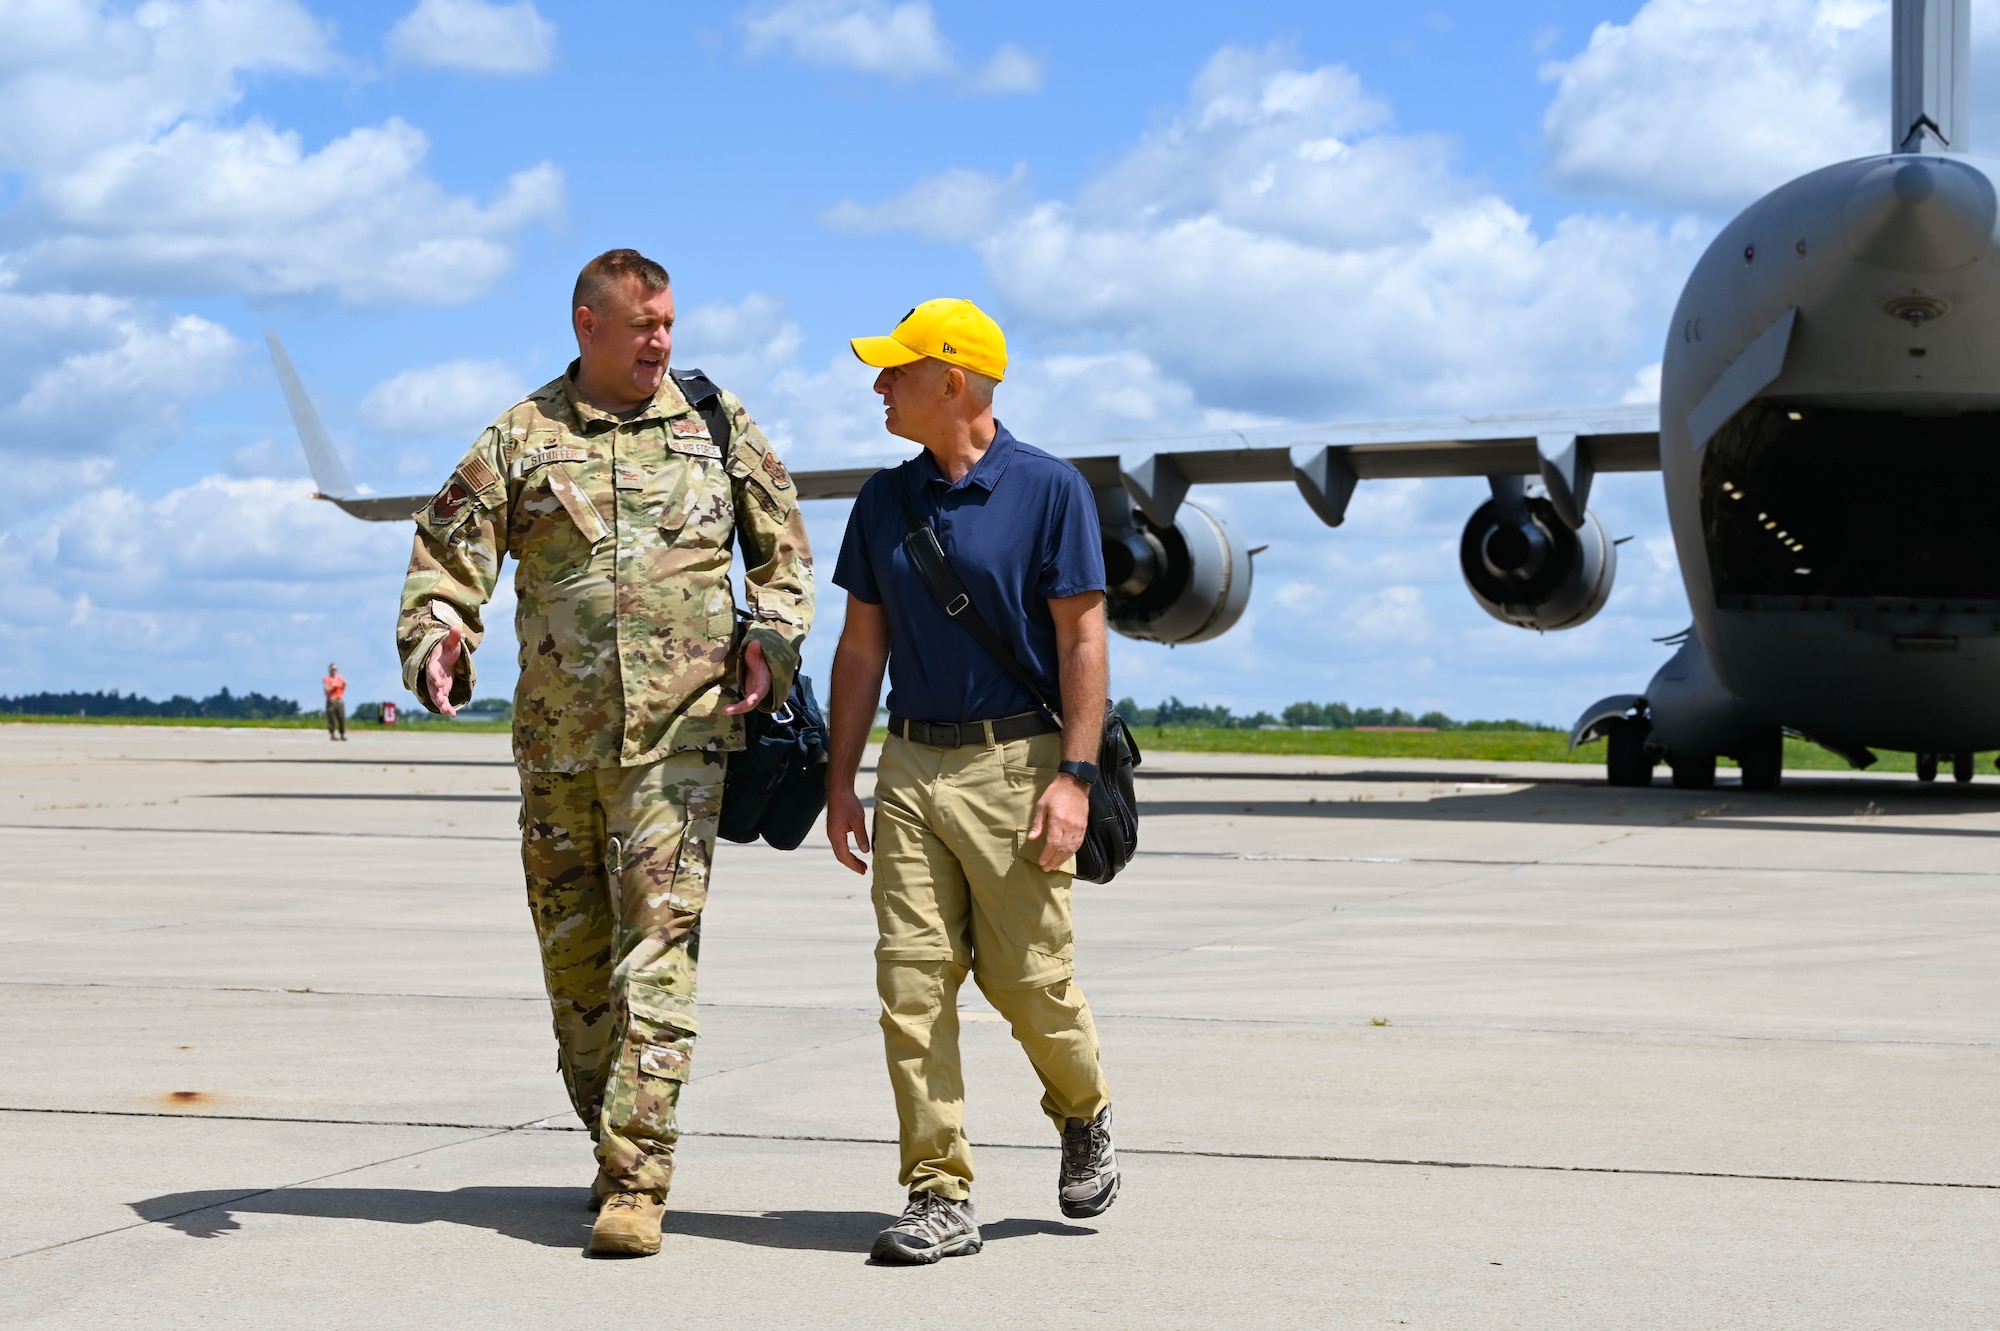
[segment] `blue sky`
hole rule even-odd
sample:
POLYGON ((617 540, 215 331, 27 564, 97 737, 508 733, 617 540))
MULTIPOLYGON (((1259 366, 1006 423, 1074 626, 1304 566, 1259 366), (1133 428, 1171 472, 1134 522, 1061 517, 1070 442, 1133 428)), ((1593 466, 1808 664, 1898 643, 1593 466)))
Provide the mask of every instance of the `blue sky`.
MULTIPOLYGON (((409 534, 316 504, 259 333, 279 330, 356 475, 381 492, 432 490, 482 425, 571 356, 564 305, 577 266, 606 247, 635 244, 672 269, 683 318, 675 355, 737 390, 795 468, 898 454, 844 345, 930 295, 970 295, 1003 320, 1015 357, 1000 414, 1021 437, 1050 444, 1238 423, 1361 419, 1643 399, 1681 278, 1715 228, 1766 189, 1823 162, 1878 150, 1886 133, 1887 4, 1879 0, 1434 3, 923 4, 920 0, 775 0, 748 5, 193 0, 133 5, 0 0, 0 443, 14 482, 0 493, 0 693, 73 688, 205 693, 223 685, 308 699, 328 658, 342 662, 359 698, 401 697, 390 634, 409 534)), ((1654 477, 1602 478, 1594 506, 1626 544, 1612 605, 1586 628, 1542 637, 1497 625, 1472 604, 1455 571, 1458 530, 1484 494, 1479 481, 1365 484, 1343 529, 1328 531, 1283 487, 1219 487, 1195 494, 1262 545, 1250 614, 1230 636, 1191 648, 1116 644, 1114 691, 1274 709, 1300 698, 1565 721, 1600 694, 1642 687, 1687 614, 1654 477)), ((503 594, 480 660, 483 694, 512 685, 511 597, 503 594)), ((808 665, 823 675, 840 619, 841 593, 826 583, 808 665)), ((816 504, 808 521, 829 570, 845 506, 816 504)), ((1979 2, 1977 68, 1996 65, 1999 5, 1979 2)))

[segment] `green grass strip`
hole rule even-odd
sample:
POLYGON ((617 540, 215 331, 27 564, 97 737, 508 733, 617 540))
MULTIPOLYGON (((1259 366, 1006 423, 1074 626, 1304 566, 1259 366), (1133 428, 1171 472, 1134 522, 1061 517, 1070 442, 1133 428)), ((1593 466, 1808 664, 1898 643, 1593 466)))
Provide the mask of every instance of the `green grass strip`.
MULTIPOLYGON (((320 717, 260 719, 87 716, 0 713, 0 724, 52 724, 56 725, 232 728, 325 731, 325 721, 320 717)), ((348 724, 352 730, 388 733, 403 731, 437 731, 511 734, 511 721, 458 721, 423 713, 402 713, 394 727, 350 718, 348 724)))

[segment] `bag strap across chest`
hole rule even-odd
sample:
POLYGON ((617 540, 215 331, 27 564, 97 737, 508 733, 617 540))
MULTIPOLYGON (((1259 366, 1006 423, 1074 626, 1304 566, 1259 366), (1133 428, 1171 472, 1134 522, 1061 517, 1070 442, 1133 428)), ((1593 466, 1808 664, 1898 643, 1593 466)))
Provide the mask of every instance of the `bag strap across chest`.
POLYGON ((933 527, 921 515, 893 472, 888 479, 901 504, 908 526, 903 546, 924 584, 945 615, 963 627, 988 656, 1029 692, 1040 709, 1060 728, 1062 719, 1059 707, 1051 703, 1029 671, 1020 663, 1009 646, 974 607, 965 586, 946 555, 933 527))

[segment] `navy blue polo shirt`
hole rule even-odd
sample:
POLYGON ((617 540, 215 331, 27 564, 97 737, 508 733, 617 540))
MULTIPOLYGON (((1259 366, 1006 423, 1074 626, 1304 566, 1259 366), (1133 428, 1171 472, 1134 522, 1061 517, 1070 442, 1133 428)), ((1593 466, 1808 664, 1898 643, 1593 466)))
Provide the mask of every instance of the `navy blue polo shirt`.
POLYGON ((884 606, 891 636, 888 707, 897 715, 925 721, 964 722, 1014 715, 1034 708, 1033 697, 938 606, 901 546, 908 527, 905 513, 891 486, 904 486, 921 516, 929 519, 978 612, 1009 645, 1052 702, 1060 703, 1058 657, 1053 619, 1046 601, 1105 588, 1099 521, 1091 488, 1071 463, 1016 440, 1001 425, 991 446, 958 484, 948 482, 927 450, 898 466, 878 472, 864 484, 850 515, 832 581, 861 601, 884 606))

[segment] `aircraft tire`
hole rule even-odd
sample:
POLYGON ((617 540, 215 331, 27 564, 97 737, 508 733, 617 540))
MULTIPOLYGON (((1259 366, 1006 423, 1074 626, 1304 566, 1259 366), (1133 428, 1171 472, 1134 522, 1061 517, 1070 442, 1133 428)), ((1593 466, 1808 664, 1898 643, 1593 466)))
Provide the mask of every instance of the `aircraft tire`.
POLYGON ((1783 754, 1783 731, 1773 728, 1757 735, 1746 744, 1737 756, 1741 772, 1741 783, 1744 790, 1767 791, 1777 790, 1781 782, 1783 754))
POLYGON ((1613 787, 1648 787, 1653 779, 1654 759, 1645 750, 1651 726, 1642 718, 1613 722, 1607 734, 1607 781, 1613 787))
POLYGON ((1961 784, 1971 782, 1975 773, 1975 754, 1962 752, 1953 756, 1952 767, 1954 781, 1961 784))
POLYGON ((1936 780, 1938 773, 1938 754, 1920 753, 1915 755, 1915 768, 1917 780, 1922 783, 1930 783, 1936 780))
POLYGON ((1678 789, 1709 789, 1714 786, 1716 778, 1716 755, 1694 756, 1670 754, 1669 759, 1672 775, 1672 785, 1678 789))

